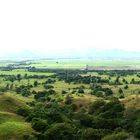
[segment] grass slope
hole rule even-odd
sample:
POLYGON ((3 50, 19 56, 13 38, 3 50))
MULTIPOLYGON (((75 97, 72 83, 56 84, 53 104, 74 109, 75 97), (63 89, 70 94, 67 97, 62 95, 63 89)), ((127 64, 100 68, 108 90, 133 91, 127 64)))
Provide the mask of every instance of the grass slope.
POLYGON ((32 129, 29 123, 26 123, 22 117, 16 114, 15 114, 18 108, 23 107, 23 106, 27 107, 27 106, 24 101, 21 100, 15 96, 14 96, 7 94, 3 94, 5 95, 0 95, 0 140, 22 140, 24 135, 32 133, 32 129))
POLYGON ((5 95, 0 95, 0 111, 4 111, 9 112, 16 113, 17 109, 19 109, 21 107, 25 106, 26 108, 26 106, 25 102, 22 101, 13 96, 13 97, 9 95, 3 94, 5 95))
POLYGON ((32 130, 29 124, 27 123, 20 122, 14 121, 8 121, 6 122, 1 124, 0 127, 0 139, 3 140, 21 140, 23 139, 23 135, 25 135, 31 133, 32 130))

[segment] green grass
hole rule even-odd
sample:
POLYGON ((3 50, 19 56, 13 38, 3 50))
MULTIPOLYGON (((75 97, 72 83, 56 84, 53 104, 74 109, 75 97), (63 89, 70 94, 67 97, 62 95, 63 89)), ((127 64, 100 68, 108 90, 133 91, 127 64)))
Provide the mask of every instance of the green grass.
POLYGON ((26 104, 25 103, 34 101, 34 99, 32 95, 27 97, 21 95, 14 92, 6 92, 5 95, 9 97, 13 98, 19 101, 20 103, 21 105, 21 103, 26 106, 26 104))
POLYGON ((56 68, 60 69, 58 68, 74 69, 81 69, 86 68, 86 65, 97 67, 114 67, 116 68, 121 67, 119 68, 129 67, 140 68, 140 60, 123 59, 122 61, 122 59, 118 59, 114 60, 108 59, 103 60, 99 59, 57 59, 53 60, 42 60, 36 61, 35 60, 36 64, 32 64, 29 66, 34 66, 40 68, 56 68))
POLYGON ((5 93, 4 95, 0 95, 0 140, 23 140, 23 136, 27 134, 31 134, 33 131, 30 124, 25 122, 25 120, 20 116, 16 114, 18 108, 23 107, 28 107, 25 102, 26 100, 25 101, 24 97, 20 97, 18 94, 18 96, 14 96, 13 93, 5 93))
POLYGON ((85 86, 86 89, 87 87, 88 89, 89 85, 81 84, 72 84, 74 83, 69 84, 62 81, 58 81, 54 83, 55 90, 59 92, 61 92, 63 90, 69 91, 69 89, 76 88, 76 87, 85 86))
POLYGON ((23 140, 23 136, 27 134, 29 134, 33 131, 32 130, 29 124, 27 123, 12 121, 8 121, 6 122, 1 124, 0 127, 0 140, 23 140))
POLYGON ((125 97, 127 98, 121 99, 121 101, 125 106, 127 108, 135 108, 140 109, 140 95, 128 95, 130 96, 125 97))
POLYGON ((13 121, 24 122, 22 117, 19 116, 14 113, 6 112, 4 112, 0 111, 0 124, 4 123, 8 121, 11 122, 9 121, 13 121))
POLYGON ((14 75, 21 74, 23 77, 26 73, 29 77, 29 75, 42 75, 49 76, 54 74, 55 73, 43 72, 30 72, 24 69, 15 69, 17 70, 7 71, 0 71, 0 76, 1 74, 6 75, 14 75))
MULTIPOLYGON (((81 69, 86 68, 86 65, 97 67, 105 67, 109 68, 111 67, 118 68, 131 67, 136 68, 140 68, 140 60, 136 59, 95 59, 92 58, 88 59, 61 59, 45 60, 41 60, 27 61, 33 63, 33 64, 28 65, 30 66, 34 66, 38 68, 56 68, 61 69, 59 68, 72 69, 81 69)), ((10 61, 0 61, 0 66, 7 66, 7 65, 12 63, 16 63, 18 62, 10 61)), ((22 73, 25 74, 25 72, 22 73)), ((28 73, 31 74, 33 73, 28 73)), ((12 73, 14 73, 13 71, 12 73)))
POLYGON ((24 101, 20 100, 17 98, 11 95, 9 95, 3 94, 5 95, 0 95, 0 111, 3 111, 15 113, 17 112, 17 108, 18 109, 21 107, 27 107, 26 103, 24 101))

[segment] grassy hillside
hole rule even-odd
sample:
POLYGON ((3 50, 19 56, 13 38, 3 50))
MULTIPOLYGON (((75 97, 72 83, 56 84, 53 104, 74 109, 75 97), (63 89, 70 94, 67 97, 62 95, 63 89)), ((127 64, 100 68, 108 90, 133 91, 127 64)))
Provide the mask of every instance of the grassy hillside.
POLYGON ((15 96, 7 94, 3 94, 5 95, 0 95, 0 140, 22 140, 24 135, 32 133, 32 129, 30 124, 25 122, 24 118, 16 114, 18 108, 23 107, 27 107, 27 106, 23 100, 18 98, 15 96))
POLYGON ((9 95, 3 94, 5 95, 1 95, 0 98, 0 111, 4 111, 9 112, 16 113, 17 109, 19 109, 21 107, 26 106, 25 102, 24 102, 21 100, 20 100, 17 98, 11 95, 9 95))

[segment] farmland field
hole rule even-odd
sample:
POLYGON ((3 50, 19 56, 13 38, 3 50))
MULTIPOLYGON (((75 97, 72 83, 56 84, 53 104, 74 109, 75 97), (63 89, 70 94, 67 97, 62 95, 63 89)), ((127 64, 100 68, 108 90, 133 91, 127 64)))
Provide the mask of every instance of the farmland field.
MULTIPOLYGON (((105 67, 106 69, 115 68, 113 69, 119 68, 121 69, 126 68, 139 69, 140 67, 140 60, 138 59, 120 59, 122 58, 118 59, 100 59, 94 58, 96 59, 91 58, 93 59, 59 59, 45 60, 27 61, 28 65, 29 64, 28 66, 36 67, 41 68, 51 68, 64 69, 62 68, 69 69, 82 69, 86 68, 87 64, 88 65, 94 68, 95 69, 99 67, 105 67)), ((7 62, 7 64, 13 64, 12 62, 10 63, 7 62)), ((2 65, 4 65, 4 63, 0 63, 2 65)), ((17 62, 16 63, 17 65, 17 62)))

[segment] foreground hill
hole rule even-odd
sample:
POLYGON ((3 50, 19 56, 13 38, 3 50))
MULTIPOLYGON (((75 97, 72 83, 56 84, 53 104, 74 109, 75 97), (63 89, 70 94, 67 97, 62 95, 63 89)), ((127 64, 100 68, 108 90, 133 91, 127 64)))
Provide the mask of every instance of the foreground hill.
POLYGON ((31 133, 32 131, 32 129, 29 123, 25 122, 24 118, 16 114, 17 110, 21 107, 26 107, 26 105, 25 103, 14 96, 12 96, 12 93, 10 96, 5 94, 4 95, 0 95, 0 140, 23 140, 23 136, 31 133))

